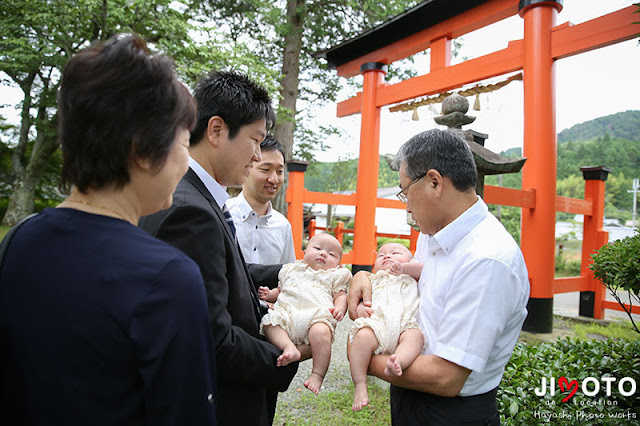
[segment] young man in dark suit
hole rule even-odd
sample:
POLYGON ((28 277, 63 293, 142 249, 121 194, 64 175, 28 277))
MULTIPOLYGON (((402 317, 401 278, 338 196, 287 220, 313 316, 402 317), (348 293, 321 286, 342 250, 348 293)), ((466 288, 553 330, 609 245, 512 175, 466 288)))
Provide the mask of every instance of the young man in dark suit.
POLYGON ((260 336, 259 327, 261 316, 256 289, 260 284, 275 288, 280 265, 246 265, 236 240, 233 223, 225 205, 227 199, 226 186, 243 185, 253 163, 261 160, 260 144, 273 124, 275 118, 270 98, 265 90, 244 76, 233 72, 221 72, 213 71, 199 82, 194 94, 198 105, 198 122, 190 138, 190 168, 179 184, 173 196, 173 204, 169 209, 141 218, 140 226, 159 238, 172 244, 183 251, 199 265, 204 278, 215 342, 219 381, 217 411, 219 424, 266 425, 272 423, 278 391, 286 390, 297 370, 298 362, 282 368, 275 365, 281 351, 260 336))

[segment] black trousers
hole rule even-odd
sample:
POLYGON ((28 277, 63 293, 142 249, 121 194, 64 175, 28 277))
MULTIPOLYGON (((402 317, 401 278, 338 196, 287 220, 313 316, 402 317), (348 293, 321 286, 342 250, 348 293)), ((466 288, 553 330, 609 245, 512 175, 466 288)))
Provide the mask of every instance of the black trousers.
POLYGON ((438 396, 430 394, 406 389, 391 385, 390 392, 392 425, 397 426, 421 425, 452 426, 460 425, 497 426, 501 424, 496 401, 497 388, 484 394, 467 397, 458 396, 451 398, 438 396))

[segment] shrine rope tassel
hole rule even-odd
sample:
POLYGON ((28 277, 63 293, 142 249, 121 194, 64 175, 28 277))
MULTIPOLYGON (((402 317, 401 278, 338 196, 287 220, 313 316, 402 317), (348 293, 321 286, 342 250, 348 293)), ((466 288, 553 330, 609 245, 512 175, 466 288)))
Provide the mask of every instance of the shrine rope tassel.
MULTIPOLYGON (((480 85, 458 92, 458 94, 465 97, 475 95, 474 110, 479 111, 480 109, 480 100, 479 95, 482 93, 488 93, 499 89, 514 81, 523 81, 523 73, 518 73, 501 82, 484 86, 480 85)), ((423 100, 409 102, 393 106, 389 108, 390 112, 407 111, 413 111, 412 120, 417 121, 419 118, 417 108, 421 106, 440 103, 454 92, 448 92, 440 93, 439 95, 422 99, 423 100)))

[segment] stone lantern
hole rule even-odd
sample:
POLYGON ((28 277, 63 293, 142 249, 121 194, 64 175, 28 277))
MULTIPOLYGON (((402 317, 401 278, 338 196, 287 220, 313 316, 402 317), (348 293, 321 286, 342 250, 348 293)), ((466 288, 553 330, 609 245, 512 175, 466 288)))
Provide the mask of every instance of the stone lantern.
POLYGON ((476 186, 476 191, 482 198, 484 195, 484 176, 489 175, 513 173, 518 173, 522 168, 527 158, 509 158, 495 153, 485 148, 483 143, 489 135, 470 130, 462 130, 462 126, 472 123, 476 118, 472 116, 466 115, 469 108, 469 104, 466 98, 455 93, 442 100, 442 115, 435 118, 437 124, 444 125, 448 127, 450 131, 456 134, 466 141, 473 153, 478 172, 478 180, 476 186))

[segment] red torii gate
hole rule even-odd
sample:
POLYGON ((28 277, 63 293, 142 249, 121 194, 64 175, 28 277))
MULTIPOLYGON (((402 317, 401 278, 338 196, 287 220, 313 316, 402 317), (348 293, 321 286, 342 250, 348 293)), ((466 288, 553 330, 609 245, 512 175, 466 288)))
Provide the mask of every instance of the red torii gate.
MULTIPOLYGON (((356 205, 353 257, 353 271, 372 268, 376 246, 375 206, 398 207, 389 200, 377 200, 379 149, 380 109, 385 106, 416 98, 448 91, 474 82, 520 70, 524 71, 524 131, 523 154, 528 159, 523 169, 522 190, 486 186, 484 199, 489 203, 522 207, 521 247, 529 270, 531 291, 525 330, 540 332, 552 331, 553 293, 581 291, 580 314, 600 318, 604 317, 604 308, 621 309, 616 303, 604 301, 605 290, 588 268, 591 253, 608 241, 608 233, 603 230, 604 183, 609 170, 605 168, 583 168, 586 183, 584 201, 556 196, 557 158, 555 112, 555 60, 564 58, 634 38, 640 30, 640 26, 633 26, 635 6, 631 6, 578 25, 567 23, 556 27, 556 16, 562 9, 562 1, 530 0, 427 0, 414 8, 357 37, 321 53, 340 76, 347 78, 362 74, 364 79, 363 90, 354 97, 337 104, 337 116, 342 117, 358 113, 362 114, 360 153, 356 194, 338 203, 325 196, 326 202, 356 205), (524 20, 524 39, 509 42, 508 48, 451 66, 451 40, 517 14, 524 20), (555 224, 556 210, 585 215, 581 273, 579 277, 555 278, 555 224), (431 72, 391 85, 384 83, 386 65, 431 48, 431 72)), ((302 237, 302 203, 316 201, 303 187, 303 169, 292 167, 287 198, 296 248, 300 252, 302 237)))

